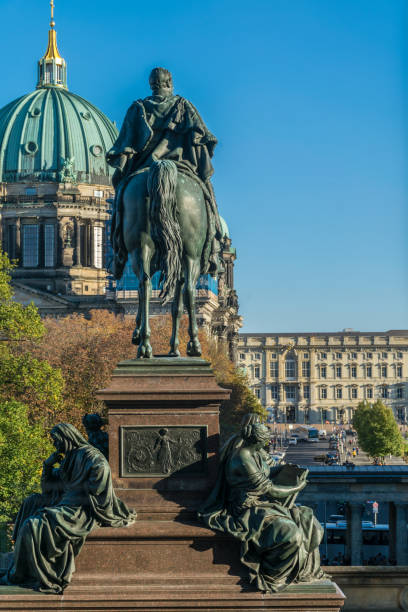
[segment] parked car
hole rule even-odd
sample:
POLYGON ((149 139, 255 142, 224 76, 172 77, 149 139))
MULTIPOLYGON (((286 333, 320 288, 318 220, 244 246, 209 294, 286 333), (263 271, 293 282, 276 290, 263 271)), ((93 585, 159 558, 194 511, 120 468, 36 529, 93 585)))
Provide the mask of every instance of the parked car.
POLYGON ((297 443, 298 441, 296 437, 291 437, 289 440, 289 445, 297 445, 297 443))

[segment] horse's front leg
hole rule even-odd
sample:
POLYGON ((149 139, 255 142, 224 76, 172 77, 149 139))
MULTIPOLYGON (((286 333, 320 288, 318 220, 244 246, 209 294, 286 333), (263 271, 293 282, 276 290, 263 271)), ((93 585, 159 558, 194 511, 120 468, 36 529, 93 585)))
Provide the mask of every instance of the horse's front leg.
MULTIPOLYGON (((132 253, 132 266, 138 277, 139 283, 139 308, 138 315, 140 315, 139 344, 137 355, 138 358, 152 358, 152 348, 150 344, 150 338, 151 332, 149 322, 149 309, 152 286, 151 281, 151 262, 153 251, 149 245, 143 244, 140 250, 132 253)), ((136 328, 134 335, 138 332, 136 328)))
POLYGON ((170 349, 169 356, 179 357, 180 353, 178 348, 179 346, 179 329, 181 317, 183 313, 183 301, 182 288, 185 280, 183 280, 177 282, 174 294, 174 297, 172 305, 172 334, 170 342, 170 349))
POLYGON ((135 323, 135 328, 133 332, 132 339, 132 343, 136 345, 139 345, 140 341, 140 336, 141 318, 142 314, 141 301, 141 293, 142 292, 138 291, 139 295, 138 304, 138 308, 135 323))
POLYGON ((186 256, 185 267, 186 275, 184 293, 184 299, 188 314, 189 320, 189 325, 188 330, 190 338, 187 347, 187 354, 190 356, 201 356, 202 352, 200 343, 198 337, 198 329, 196 317, 196 287, 199 275, 200 267, 200 259, 196 259, 186 256))
POLYGON ((152 358, 152 348, 150 342, 150 338, 151 332, 149 322, 149 308, 151 293, 151 279, 150 274, 145 271, 139 280, 140 286, 139 293, 139 297, 141 304, 141 317, 140 338, 137 356, 139 358, 152 358))

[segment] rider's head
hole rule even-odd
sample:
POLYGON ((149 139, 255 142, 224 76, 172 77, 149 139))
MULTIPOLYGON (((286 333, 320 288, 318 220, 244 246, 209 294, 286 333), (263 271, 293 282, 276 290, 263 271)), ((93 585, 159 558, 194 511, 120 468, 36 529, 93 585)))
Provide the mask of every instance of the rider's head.
POLYGON ((153 95, 161 96, 165 97, 173 93, 173 89, 172 76, 170 72, 165 68, 157 67, 152 70, 149 78, 149 82, 153 95))

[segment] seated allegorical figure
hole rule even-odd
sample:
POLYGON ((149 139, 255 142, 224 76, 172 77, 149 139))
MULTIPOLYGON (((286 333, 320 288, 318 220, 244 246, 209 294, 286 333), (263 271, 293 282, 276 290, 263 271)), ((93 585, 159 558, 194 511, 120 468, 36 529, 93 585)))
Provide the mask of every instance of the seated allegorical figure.
POLYGON ((14 533, 15 546, 11 565, 0 580, 0 584, 20 585, 47 593, 62 593, 70 581, 75 570, 74 558, 80 551, 88 534, 96 527, 122 527, 133 524, 137 514, 116 497, 113 489, 109 464, 101 452, 86 441, 77 429, 70 424, 62 423, 52 428, 51 435, 56 451, 44 462, 41 482, 42 494, 34 494, 25 499, 16 518, 14 533))
POLYGON ((198 514, 208 527, 231 535, 241 541, 241 562, 248 568, 250 583, 259 590, 273 592, 281 591, 293 582, 306 582, 329 578, 320 567, 319 545, 323 535, 323 529, 310 508, 294 505, 297 495, 306 485, 307 470, 291 464, 273 466, 264 447, 269 439, 269 429, 259 421, 259 417, 253 414, 244 419, 240 435, 235 436, 228 441, 221 452, 219 472, 215 487, 198 514))

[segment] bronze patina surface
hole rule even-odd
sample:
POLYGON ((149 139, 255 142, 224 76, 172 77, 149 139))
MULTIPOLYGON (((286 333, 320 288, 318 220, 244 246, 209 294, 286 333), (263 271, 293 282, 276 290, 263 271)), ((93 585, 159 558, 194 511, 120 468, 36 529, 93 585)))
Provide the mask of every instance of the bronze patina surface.
POLYGON ((200 510, 199 515, 208 527, 233 536, 241 543, 241 562, 247 569, 250 583, 261 591, 276 592, 286 589, 292 583, 317 581, 328 578, 320 566, 319 545, 323 535, 323 529, 308 507, 295 505, 296 496, 306 485, 307 470, 293 465, 274 465, 264 449, 270 435, 267 427, 259 422, 259 416, 249 414, 243 423, 241 434, 231 438, 221 453, 218 478, 211 494, 200 510))
POLYGON ((151 279, 154 272, 161 271, 163 301, 172 300, 173 329, 170 344, 170 356, 179 356, 178 326, 185 305, 189 318, 189 341, 187 351, 189 356, 201 356, 201 349, 197 334, 195 291, 200 273, 217 275, 220 265, 220 252, 221 225, 211 181, 213 170, 211 160, 217 140, 209 131, 195 107, 186 99, 173 93, 172 75, 165 68, 154 68, 150 76, 151 96, 135 101, 128 110, 118 138, 107 155, 107 162, 117 169, 114 174, 115 198, 111 234, 114 257, 112 272, 117 279, 121 278, 128 257, 139 282, 139 308, 132 342, 139 345, 138 357, 153 357, 152 348, 150 344, 149 303, 152 287, 151 279))

